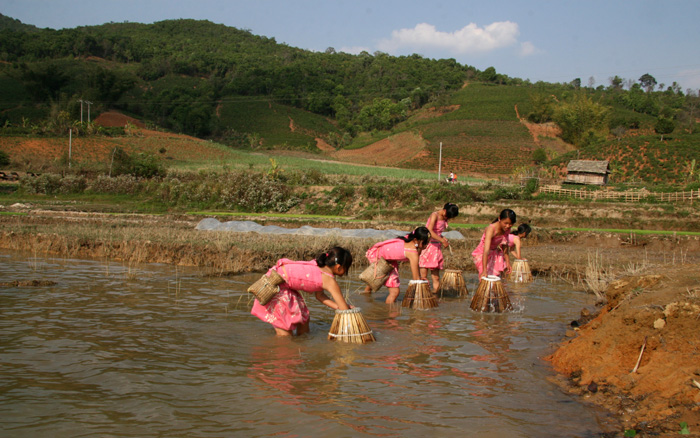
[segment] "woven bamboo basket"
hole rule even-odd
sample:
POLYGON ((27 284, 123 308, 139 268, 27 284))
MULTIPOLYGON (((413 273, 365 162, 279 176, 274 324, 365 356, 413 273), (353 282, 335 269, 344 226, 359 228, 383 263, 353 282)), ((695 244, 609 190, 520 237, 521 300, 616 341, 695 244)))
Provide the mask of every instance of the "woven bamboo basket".
POLYGON ((508 279, 515 283, 525 283, 533 281, 533 277, 527 259, 516 259, 513 263, 512 269, 509 275, 508 279))
POLYGON ((491 275, 486 277, 482 277, 470 305, 472 310, 483 312, 503 312, 507 310, 512 310, 512 305, 508 295, 501 281, 500 277, 491 275))
POLYGON ((449 270, 445 269, 438 292, 439 297, 464 297, 468 296, 468 292, 464 278, 461 270, 449 270))
POLYGON ((376 262, 372 263, 360 274, 359 278, 366 283, 370 287, 372 292, 379 290, 386 280, 387 277, 393 269, 393 266, 383 258, 379 257, 376 262))
POLYGON ((348 310, 335 310, 335 316, 332 322, 328 337, 329 340, 350 343, 355 343, 362 344, 376 341, 372 331, 361 312, 359 306, 348 310))
POLYGON ((275 295, 279 292, 279 284, 284 283, 285 279, 275 271, 271 269, 269 277, 265 274, 257 281, 247 289, 248 292, 253 294, 258 300, 261 305, 266 305, 272 298, 275 295))
POLYGON ((402 302, 402 307, 407 307, 419 310, 425 310, 439 306, 438 305, 437 297, 430 291, 430 287, 427 280, 411 280, 402 302))

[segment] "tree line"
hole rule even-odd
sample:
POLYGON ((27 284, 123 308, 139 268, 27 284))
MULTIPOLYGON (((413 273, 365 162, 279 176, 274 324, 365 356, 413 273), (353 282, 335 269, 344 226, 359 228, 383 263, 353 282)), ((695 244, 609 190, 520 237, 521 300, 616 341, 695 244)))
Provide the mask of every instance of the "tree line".
POLYGON ((241 96, 259 96, 339 120, 339 128, 353 135, 359 130, 386 129, 404 118, 407 111, 420 107, 461 86, 467 78, 479 74, 475 68, 459 64, 453 59, 428 59, 418 55, 394 57, 380 52, 353 55, 329 49, 322 53, 294 48, 248 31, 204 21, 182 19, 164 21, 152 24, 117 23, 57 30, 47 29, 24 30, 5 27, 0 31, 0 60, 7 62, 0 71, 2 75, 22 85, 29 97, 17 92, 18 105, 28 97, 37 103, 57 102, 80 98, 88 99, 98 105, 123 109, 174 129, 200 136, 212 135, 218 128, 212 117, 219 100, 241 96))

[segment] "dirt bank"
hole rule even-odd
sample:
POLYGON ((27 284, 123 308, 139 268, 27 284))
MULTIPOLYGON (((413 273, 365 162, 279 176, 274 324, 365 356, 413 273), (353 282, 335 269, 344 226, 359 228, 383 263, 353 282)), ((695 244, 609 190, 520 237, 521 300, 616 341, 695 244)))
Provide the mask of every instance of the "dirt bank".
POLYGON ((548 358, 555 370, 569 378, 559 380, 560 384, 569 391, 607 408, 621 417, 627 430, 656 434, 679 433, 681 422, 685 422, 695 437, 700 433, 700 275, 697 264, 672 267, 660 267, 642 275, 624 277, 612 283, 606 291, 607 303, 594 318, 580 327, 569 331, 567 340, 548 358))

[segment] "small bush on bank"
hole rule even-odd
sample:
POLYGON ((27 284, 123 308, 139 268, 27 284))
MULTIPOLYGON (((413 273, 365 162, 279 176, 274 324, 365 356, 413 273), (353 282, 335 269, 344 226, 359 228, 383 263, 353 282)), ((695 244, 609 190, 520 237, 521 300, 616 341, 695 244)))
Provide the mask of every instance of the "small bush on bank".
POLYGON ((20 192, 31 194, 43 194, 48 195, 81 193, 87 188, 87 181, 85 177, 81 175, 68 175, 64 176, 48 173, 37 176, 26 176, 20 177, 20 192))
POLYGON ((86 191, 97 193, 117 194, 126 195, 132 195, 137 194, 140 190, 140 180, 136 177, 132 175, 121 175, 114 177, 109 177, 105 175, 99 175, 97 178, 88 184, 86 191))
POLYGON ((165 176, 166 172, 165 166, 161 162, 159 158, 151 154, 141 153, 131 156, 121 148, 117 147, 113 153, 110 168, 110 175, 118 176, 121 175, 131 175, 143 178, 150 178, 160 176, 165 176))
POLYGON ((503 199, 510 200, 518 200, 524 198, 523 194, 523 190, 519 187, 513 186, 503 186, 495 188, 489 197, 489 201, 494 201, 503 199))

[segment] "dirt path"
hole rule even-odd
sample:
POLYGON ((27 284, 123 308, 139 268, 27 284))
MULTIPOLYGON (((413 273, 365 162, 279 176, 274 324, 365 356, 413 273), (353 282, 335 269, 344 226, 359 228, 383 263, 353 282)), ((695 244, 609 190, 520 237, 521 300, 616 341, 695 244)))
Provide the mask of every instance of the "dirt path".
POLYGON ((395 166, 400 163, 411 159, 421 154, 426 149, 426 142, 417 134, 410 132, 402 132, 402 133, 392 136, 357 150, 340 150, 330 155, 334 158, 343 161, 351 161, 355 163, 382 166, 395 166))

